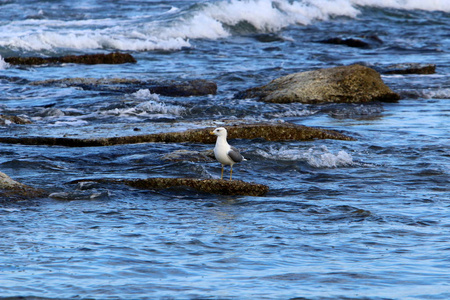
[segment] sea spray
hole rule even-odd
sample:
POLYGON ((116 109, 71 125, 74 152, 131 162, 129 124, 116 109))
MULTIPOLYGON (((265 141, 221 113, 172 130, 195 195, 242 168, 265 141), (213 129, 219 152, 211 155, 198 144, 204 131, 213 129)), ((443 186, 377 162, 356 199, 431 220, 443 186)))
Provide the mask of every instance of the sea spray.
POLYGON ((259 149, 257 150, 257 154, 262 156, 267 159, 271 159, 287 161, 302 161, 315 168, 331 168, 348 167, 355 164, 351 155, 342 149, 336 155, 329 151, 327 147, 323 145, 320 147, 312 147, 306 150, 296 148, 294 149, 283 146, 279 148, 272 146, 266 151, 259 149))

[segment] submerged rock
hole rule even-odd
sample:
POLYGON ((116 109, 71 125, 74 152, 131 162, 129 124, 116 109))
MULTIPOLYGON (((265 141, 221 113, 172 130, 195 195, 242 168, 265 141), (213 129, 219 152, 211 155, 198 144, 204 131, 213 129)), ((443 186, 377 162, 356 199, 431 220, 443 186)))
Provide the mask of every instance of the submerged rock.
POLYGON ((183 82, 175 82, 153 86, 149 86, 150 93, 154 93, 166 96, 197 96, 208 95, 217 93, 217 84, 213 82, 206 80, 200 79, 183 82))
POLYGON ((244 98, 252 98, 256 97, 265 102, 282 103, 290 103, 294 102, 309 103, 359 103, 375 101, 392 102, 399 100, 400 96, 384 84, 379 73, 372 69, 361 65, 351 65, 317 70, 292 74, 275 79, 265 86, 249 89, 237 95, 237 97, 244 98))
POLYGON ((133 93, 139 90, 148 89, 151 93, 165 96, 176 97, 201 96, 205 95, 216 94, 217 92, 217 84, 208 80, 198 79, 182 81, 146 81, 134 79, 114 78, 107 79, 107 78, 100 79, 92 78, 66 78, 64 79, 37 81, 31 82, 32 85, 39 85, 50 86, 54 85, 64 87, 78 87, 87 90, 93 90, 128 93, 133 93))
POLYGON ((374 46, 378 46, 382 44, 383 44, 383 42, 378 36, 374 35, 370 35, 368 36, 364 36, 360 38, 344 38, 336 37, 318 41, 319 43, 332 44, 341 45, 345 45, 350 47, 363 48, 367 49, 368 48, 373 48, 374 46))
POLYGON ((187 161, 196 162, 211 161, 215 161, 213 150, 201 151, 182 150, 178 150, 173 152, 165 154, 162 158, 162 160, 171 161, 187 161))
POLYGON ((5 199, 9 201, 21 200, 25 199, 43 197, 49 194, 43 190, 34 188, 21 183, 14 180, 4 173, 0 172, 0 198, 3 202, 5 199))
POLYGON ((180 188, 184 188, 193 189, 200 192, 215 194, 228 195, 262 196, 264 196, 269 191, 269 187, 265 185, 245 182, 244 181, 236 180, 206 179, 184 178, 149 178, 147 179, 136 179, 132 180, 116 179, 100 179, 95 181, 106 183, 121 183, 136 188, 153 190, 157 189, 180 188))
POLYGON ((30 124, 33 123, 29 120, 25 118, 17 116, 4 115, 0 115, 0 125, 20 124, 30 124))
POLYGON ((46 58, 40 57, 11 57, 3 59, 8 63, 14 65, 40 65, 45 64, 66 63, 89 64, 117 64, 132 63, 136 63, 135 59, 132 55, 125 53, 113 52, 115 53, 103 54, 72 55, 70 55, 59 57, 50 57, 46 58))
MULTIPOLYGON (((181 143, 185 142, 213 144, 217 138, 209 133, 213 128, 204 128, 177 132, 158 133, 143 135, 103 138, 77 139, 73 138, 37 137, 0 137, 0 143, 20 144, 31 145, 44 145, 74 147, 111 146, 115 145, 145 143, 155 142, 168 143, 181 143)), ((261 124, 253 124, 229 126, 227 127, 229 139, 239 138, 242 139, 255 139, 260 138, 269 141, 298 140, 329 139, 344 140, 351 141, 356 139, 336 131, 305 126, 288 123, 282 123, 276 124, 265 123, 261 124)))
POLYGON ((434 64, 430 64, 410 63, 402 63, 398 64, 394 64, 380 69, 380 72, 384 74, 421 74, 425 75, 430 74, 435 74, 436 72, 436 65, 434 64))

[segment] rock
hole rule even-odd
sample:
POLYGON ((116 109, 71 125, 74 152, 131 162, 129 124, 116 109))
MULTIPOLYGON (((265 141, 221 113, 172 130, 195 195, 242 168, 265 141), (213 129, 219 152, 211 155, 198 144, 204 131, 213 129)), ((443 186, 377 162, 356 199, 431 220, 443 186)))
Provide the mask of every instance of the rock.
POLYGON ((436 72, 436 66, 435 64, 431 64, 409 63, 401 63, 399 64, 394 64, 380 69, 379 72, 383 73, 384 74, 421 74, 425 75, 430 74, 435 74, 436 72))
POLYGON ((0 200, 2 201, 6 200, 11 201, 23 200, 25 199, 43 197, 49 194, 43 190, 37 189, 18 182, 12 179, 4 173, 0 172, 0 200))
POLYGON ((213 150, 209 150, 200 152, 198 151, 184 150, 178 150, 173 152, 166 154, 162 157, 162 160, 171 161, 187 161, 196 162, 215 161, 213 150))
POLYGON ((29 124, 33 123, 29 120, 18 116, 3 115, 0 115, 0 125, 20 124, 22 125, 25 124, 29 124))
POLYGON ((200 79, 181 81, 145 81, 134 79, 110 78, 112 79, 80 78, 65 78, 65 79, 37 81, 31 82, 32 85, 41 85, 48 86, 55 85, 63 87, 78 87, 87 90, 93 90, 128 93, 133 93, 142 89, 148 89, 151 93, 166 96, 176 97, 199 96, 213 94, 217 94, 217 84, 211 81, 200 79))
MULTIPOLYGON (((67 138, 43 137, 0 137, 0 143, 35 145, 61 146, 74 147, 110 146, 127 144, 148 143, 158 142, 165 143, 181 143, 185 142, 213 144, 216 140, 215 136, 210 135, 210 131, 214 128, 205 128, 178 132, 172 132, 143 135, 102 138, 81 139, 67 138)), ((244 139, 255 139, 260 138, 269 141, 298 140, 331 139, 352 141, 356 139, 345 135, 336 131, 305 126, 287 123, 272 124, 268 123, 254 124, 227 126, 229 139, 239 138, 244 139)))
POLYGON ((149 87, 150 92, 166 96, 182 96, 199 96, 213 94, 217 94, 217 84, 213 82, 206 80, 199 79, 183 82, 175 82, 165 85, 161 85, 157 86, 149 87))
POLYGON ((328 44, 347 45, 345 46, 360 48, 365 48, 365 49, 380 45, 384 42, 377 36, 372 36, 374 35, 370 36, 366 36, 362 38, 364 39, 356 38, 338 38, 340 37, 331 38, 319 41, 317 42, 328 44))
POLYGON ((64 63, 93 64, 117 64, 132 63, 136 63, 135 59, 132 55, 125 53, 113 52, 115 53, 103 54, 72 55, 70 55, 59 57, 50 57, 46 58, 40 57, 11 57, 3 59, 8 63, 14 65, 38 65, 47 64, 64 63))
POLYGON ((252 98, 257 97, 264 102, 285 103, 299 102, 306 103, 361 103, 374 101, 391 102, 397 101, 400 97, 384 84, 379 73, 370 68, 359 65, 351 65, 317 70, 287 75, 274 80, 265 86, 253 88, 240 93, 236 96, 242 98, 252 98))
POLYGON ((180 188, 187 188, 206 193, 227 195, 264 196, 269 191, 269 187, 265 185, 245 182, 244 181, 236 180, 205 179, 185 178, 150 178, 146 179, 136 179, 132 180, 118 179, 99 179, 95 181, 103 183, 121 183, 136 188, 153 190, 157 189, 180 188))

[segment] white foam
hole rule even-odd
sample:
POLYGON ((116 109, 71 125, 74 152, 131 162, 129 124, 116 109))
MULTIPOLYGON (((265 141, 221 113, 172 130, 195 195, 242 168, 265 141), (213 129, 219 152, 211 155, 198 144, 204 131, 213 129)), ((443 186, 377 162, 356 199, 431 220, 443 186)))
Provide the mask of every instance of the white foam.
POLYGON ((154 94, 148 89, 141 89, 131 94, 134 97, 140 99, 148 99, 156 101, 159 101, 160 99, 158 94, 154 94))
POLYGON ((141 90, 131 95, 133 95, 138 98, 143 99, 152 99, 147 101, 140 103, 132 107, 124 108, 117 108, 109 110, 102 112, 102 114, 107 115, 114 115, 120 117, 155 117, 155 113, 157 117, 166 116, 180 116, 185 112, 185 108, 181 106, 175 105, 170 105, 159 101, 159 96, 155 94, 148 93, 144 90, 141 90))
POLYGON ((426 89, 421 91, 425 99, 450 99, 450 88, 444 88, 440 89, 426 89))
POLYGON ((385 8, 392 8, 406 10, 414 10, 437 11, 450 12, 450 1, 446 0, 392 0, 351 0, 350 2, 354 5, 365 6, 369 6, 385 8))
POLYGON ((223 0, 211 2, 203 2, 193 7, 181 9, 173 6, 167 11, 157 15, 138 14, 128 18, 116 19, 111 18, 79 20, 67 20, 29 19, 14 21, 0 25, 0 47, 30 51, 69 49, 83 50, 90 49, 106 49, 138 51, 159 50, 177 50, 192 46, 190 40, 195 39, 218 39, 230 36, 234 31, 229 29, 242 24, 249 24, 259 32, 275 32, 292 25, 306 25, 316 21, 326 20, 336 16, 355 18, 361 13, 360 8, 366 6, 410 10, 417 9, 430 11, 435 10, 450 12, 450 0, 305 0, 301 1, 283 0, 223 0))
POLYGON ((0 70, 7 69, 10 65, 4 61, 3 57, 0 55, 0 70))
POLYGON ((278 149, 272 146, 268 151, 260 150, 257 151, 258 154, 268 159, 284 160, 289 161, 303 161, 315 168, 335 168, 352 166, 355 164, 351 155, 342 149, 336 154, 331 153, 326 146, 316 147, 310 148, 306 151, 302 149, 290 149, 285 146, 278 149))

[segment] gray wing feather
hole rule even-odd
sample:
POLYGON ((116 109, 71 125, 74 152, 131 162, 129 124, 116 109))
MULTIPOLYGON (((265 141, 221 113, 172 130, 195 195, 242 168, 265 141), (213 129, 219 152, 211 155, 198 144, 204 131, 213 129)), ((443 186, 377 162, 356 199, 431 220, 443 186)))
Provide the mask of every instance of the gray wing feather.
POLYGON ((235 162, 240 162, 244 159, 243 157, 236 148, 231 146, 231 150, 228 152, 228 156, 235 162))

